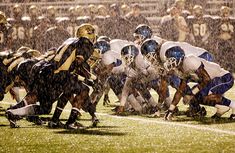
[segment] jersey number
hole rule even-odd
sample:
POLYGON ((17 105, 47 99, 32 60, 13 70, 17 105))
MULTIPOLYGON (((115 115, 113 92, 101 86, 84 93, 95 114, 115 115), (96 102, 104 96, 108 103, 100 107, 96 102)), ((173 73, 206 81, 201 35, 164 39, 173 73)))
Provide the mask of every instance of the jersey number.
POLYGON ((207 28, 206 24, 193 24, 194 37, 195 36, 203 36, 201 37, 205 36, 207 29, 207 28))
POLYGON ((13 34, 12 32, 13 38, 14 39, 24 39, 25 37, 25 29, 22 27, 15 28, 14 26, 13 30, 13 34))

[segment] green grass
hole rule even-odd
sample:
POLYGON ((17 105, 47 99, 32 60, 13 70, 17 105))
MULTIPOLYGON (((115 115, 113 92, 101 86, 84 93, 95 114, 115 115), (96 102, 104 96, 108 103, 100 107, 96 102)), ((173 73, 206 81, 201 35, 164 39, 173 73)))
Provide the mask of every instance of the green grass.
MULTIPOLYGON (((131 116, 116 118, 118 117, 112 115, 111 108, 113 107, 104 107, 101 102, 97 107, 98 116, 100 120, 100 124, 95 128, 88 127, 91 124, 90 117, 87 113, 82 113, 81 123, 87 126, 87 129, 74 131, 62 129, 48 129, 46 125, 41 126, 37 126, 24 120, 19 121, 20 128, 16 129, 11 129, 8 122, 4 116, 4 112, 0 112, 0 152, 15 152, 19 153, 34 152, 70 152, 89 153, 97 152, 110 153, 114 152, 123 153, 142 153, 149 152, 180 153, 184 152, 189 153, 201 152, 206 153, 235 153, 235 122, 231 122, 226 119, 230 114, 232 112, 228 112, 220 121, 214 121, 209 118, 215 111, 215 109, 207 107, 208 114, 204 120, 194 120, 185 116, 178 116, 174 118, 174 121, 170 122, 163 121, 163 118, 152 118, 149 116, 131 116), (214 130, 229 131, 233 132, 233 134, 222 133, 214 130), (184 125, 196 126, 203 129, 191 127, 185 127, 184 125)), ((65 112, 63 112, 61 119, 67 119, 70 111, 70 105, 68 105, 65 112)), ((234 94, 235 88, 234 88, 226 94, 230 98, 235 98, 234 94)), ((116 104, 116 97, 111 93, 110 97, 112 104, 116 104)), ((5 102, 13 101, 8 94, 4 100, 5 102)), ((186 106, 180 105, 178 109, 184 110, 186 106)), ((5 109, 9 106, 6 104, 1 104, 5 109)), ((156 93, 153 97, 157 98, 156 93)), ((22 97, 24 94, 22 91, 22 97)))

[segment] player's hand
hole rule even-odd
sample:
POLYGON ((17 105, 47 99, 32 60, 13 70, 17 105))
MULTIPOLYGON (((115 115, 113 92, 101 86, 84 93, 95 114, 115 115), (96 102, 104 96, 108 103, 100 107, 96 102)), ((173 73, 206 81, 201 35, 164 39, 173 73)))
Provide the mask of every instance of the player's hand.
POLYGON ((174 111, 168 110, 165 112, 164 120, 172 120, 173 112, 174 111))

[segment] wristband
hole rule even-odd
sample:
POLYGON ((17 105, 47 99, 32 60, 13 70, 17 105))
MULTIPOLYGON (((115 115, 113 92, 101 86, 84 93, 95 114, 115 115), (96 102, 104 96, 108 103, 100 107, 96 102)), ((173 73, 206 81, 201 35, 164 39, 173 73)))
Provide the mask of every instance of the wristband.
POLYGON ((200 91, 198 87, 196 87, 192 89, 192 93, 195 95, 196 94, 200 91))

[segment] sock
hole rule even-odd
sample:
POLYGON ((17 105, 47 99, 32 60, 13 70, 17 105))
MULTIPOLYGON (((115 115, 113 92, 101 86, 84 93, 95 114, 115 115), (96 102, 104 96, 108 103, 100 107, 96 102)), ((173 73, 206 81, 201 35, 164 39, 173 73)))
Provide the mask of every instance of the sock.
POLYGON ((152 107, 156 107, 157 105, 157 103, 153 98, 152 96, 148 101, 152 107))
POLYGON ((67 125, 71 124, 75 122, 79 113, 79 110, 77 108, 73 107, 71 110, 71 111, 68 121, 66 123, 67 125))
POLYGON ((40 106, 36 104, 31 104, 33 105, 29 105, 21 108, 11 110, 7 110, 9 111, 14 115, 22 116, 22 117, 26 116, 35 115, 39 115, 40 111, 40 106))
POLYGON ((52 120, 53 122, 57 122, 58 121, 61 114, 63 110, 63 108, 57 107, 56 108, 53 115, 52 120))
POLYGON ((69 95, 65 95, 63 94, 59 99, 57 103, 57 105, 53 115, 52 120, 53 122, 57 122, 58 121, 61 114, 63 110, 67 103, 70 96, 69 95))
POLYGON ((232 114, 235 114, 235 102, 233 101, 231 101, 229 106, 232 110, 232 114))
POLYGON ((141 112, 142 111, 142 107, 141 106, 132 93, 129 97, 128 95, 127 101, 129 101, 129 102, 134 109, 136 111, 141 112))
POLYGON ((165 103, 167 107, 170 107, 172 100, 172 98, 171 97, 167 97, 164 102, 164 105, 165 103))

